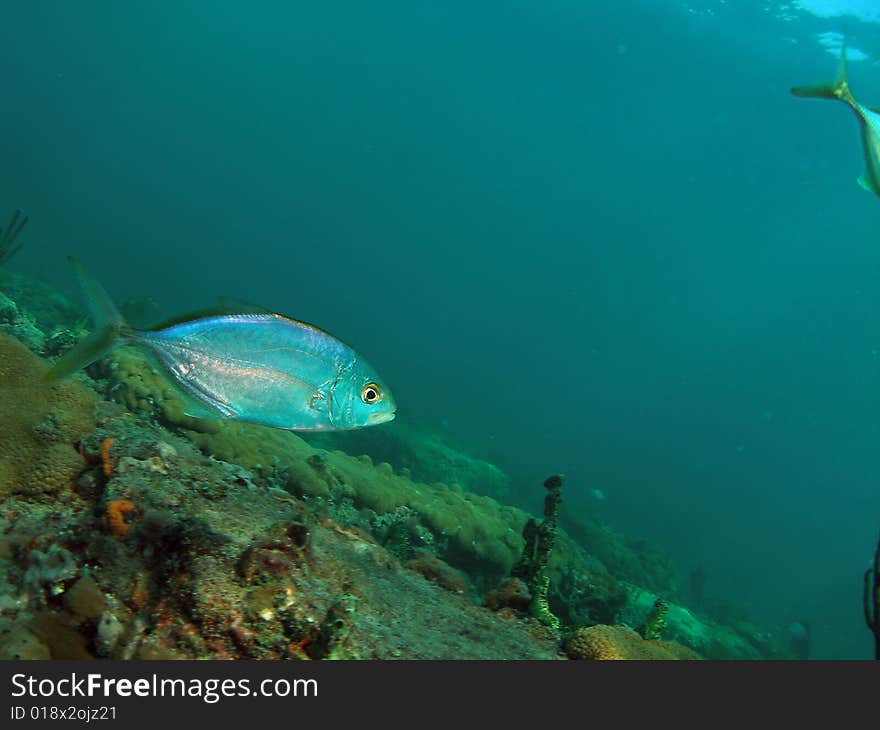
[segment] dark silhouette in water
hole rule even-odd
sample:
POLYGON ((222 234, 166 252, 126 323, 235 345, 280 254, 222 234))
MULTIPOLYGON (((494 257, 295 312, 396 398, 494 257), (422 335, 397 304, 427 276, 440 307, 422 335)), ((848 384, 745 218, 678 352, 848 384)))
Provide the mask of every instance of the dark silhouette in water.
POLYGON ((13 214, 9 223, 5 231, 0 228, 0 263, 4 263, 12 258, 18 251, 21 247, 21 244, 16 245, 15 243, 19 235, 29 220, 28 216, 22 216, 21 210, 16 209, 13 214))
POLYGON ((865 172, 858 179, 858 184, 866 190, 880 197, 880 156, 878 156, 878 124, 880 117, 877 110, 862 105, 854 98, 847 81, 847 49, 845 37, 841 49, 839 74, 836 82, 812 86, 795 87, 790 90, 793 95, 804 98, 814 98, 841 101, 851 108, 857 118, 859 124, 865 163, 865 172))
POLYGON ((875 645, 875 659, 880 660, 880 539, 874 555, 873 563, 864 573, 864 591, 863 595, 865 619, 868 627, 874 635, 875 645))

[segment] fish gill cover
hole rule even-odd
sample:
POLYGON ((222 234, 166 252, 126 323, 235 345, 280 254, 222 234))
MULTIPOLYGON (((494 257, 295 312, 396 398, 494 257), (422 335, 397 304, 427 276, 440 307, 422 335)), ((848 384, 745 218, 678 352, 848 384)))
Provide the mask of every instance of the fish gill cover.
MULTIPOLYGON (((851 114, 790 98, 790 86, 834 79, 826 46, 842 37, 844 21, 811 2, 488 3, 465 7, 393 0, 376 9, 342 1, 313 6, 266 2, 258 14, 227 0, 208 13, 181 3, 90 5, 58 9, 51 22, 29 5, 4 6, 0 50, 8 112, 0 116, 0 132, 9 143, 0 184, 5 258, 0 269, 0 501, 0 643, 4 657, 340 657, 867 657, 875 644, 862 615, 864 565, 874 553, 880 508, 877 409, 877 200, 853 185, 864 159, 851 114), (166 373, 136 348, 121 347, 60 385, 47 384, 43 372, 91 332, 64 259, 81 257, 123 309, 155 320, 201 310, 228 295, 323 326, 379 367, 399 406, 396 421, 341 434, 301 435, 223 419, 195 419, 166 373), (12 241, 8 216, 19 207, 30 219, 12 241)), ((880 105, 876 16, 845 5, 850 84, 862 105, 880 105)))

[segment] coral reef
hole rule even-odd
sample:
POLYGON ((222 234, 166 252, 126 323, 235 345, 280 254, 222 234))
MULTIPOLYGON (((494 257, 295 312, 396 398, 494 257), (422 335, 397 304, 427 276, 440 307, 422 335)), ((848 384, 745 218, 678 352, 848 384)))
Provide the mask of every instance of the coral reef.
POLYGON ((103 412, 102 424, 83 440, 85 472, 76 480, 65 504, 7 497, 0 512, 0 554, 6 555, 0 593, 5 597, 0 622, 0 652, 5 656, 144 658, 506 658, 556 658, 555 644, 470 603, 466 579, 431 556, 414 554, 415 563, 405 566, 367 534, 334 522, 319 501, 304 501, 236 465, 205 457, 187 440, 113 409, 103 412), (113 433, 109 478, 100 450, 113 433))
POLYGON ((624 584, 617 580, 600 561, 577 546, 566 548, 568 542, 564 533, 560 532, 559 556, 551 556, 550 566, 551 582, 549 597, 551 608, 564 624, 571 626, 589 625, 599 623, 615 623, 620 613, 627 604, 629 594, 624 584), (573 552, 575 557, 569 557, 573 552))
POLYGON ((45 343, 45 337, 32 318, 27 313, 20 310, 14 301, 0 292, 0 332, 5 332, 25 343, 28 349, 37 352, 42 351, 45 343))
MULTIPOLYGON (((429 437, 406 437, 409 464, 353 439, 346 445, 361 457, 291 433, 190 417, 177 391, 141 352, 123 347, 63 385, 49 386, 42 377, 47 364, 82 335, 75 309, 42 285, 0 270, 0 488, 0 658, 275 658, 298 659, 395 658, 560 658, 558 625, 563 623, 572 655, 587 656, 586 625, 621 623, 637 626, 662 594, 673 596, 670 563, 649 545, 626 539, 595 518, 563 518, 560 514, 562 478, 547 479, 542 522, 485 494, 503 491, 501 480, 455 449, 439 450, 429 437), (441 464, 456 464, 448 479, 425 481, 421 474, 442 473, 441 464), (489 488, 462 487, 483 478, 489 488)), ((669 602, 666 635, 708 657, 779 656, 772 641, 752 626, 740 631, 696 618, 685 607, 669 602)), ((604 627, 588 635, 617 636, 618 654, 652 651, 683 657, 687 651, 669 642, 635 642, 623 627, 604 627)))
POLYGON ((32 351, 44 357, 53 358, 74 344, 83 333, 85 320, 69 301, 48 285, 4 268, 0 268, 0 332, 7 332, 21 341, 32 351))
POLYGON ((476 457, 449 443, 449 435, 407 423, 399 418, 381 430, 366 429, 347 432, 306 435, 306 440, 313 445, 324 448, 329 451, 342 450, 348 453, 368 453, 374 461, 391 463, 397 471, 421 482, 456 484, 467 490, 499 500, 509 497, 511 478, 492 463, 476 457))
POLYGON ((560 525, 578 544, 582 546, 612 574, 619 580, 636 583, 656 592, 672 595, 678 593, 675 567, 669 557, 655 546, 639 539, 633 539, 621 534, 594 516, 592 510, 576 503, 560 515, 560 525))
POLYGON ((423 484, 395 471, 386 461, 375 465, 369 456, 354 457, 343 452, 315 448, 295 433, 271 430, 248 424, 195 419, 185 414, 185 404, 176 390, 148 359, 132 348, 122 348, 96 366, 96 373, 105 379, 106 394, 136 413, 151 417, 181 432, 207 454, 244 467, 305 499, 338 504, 348 499, 356 510, 367 510, 374 515, 388 515, 405 508, 437 541, 445 543, 444 559, 459 567, 477 566, 488 575, 501 575, 508 571, 522 548, 521 530, 528 516, 519 510, 501 505, 489 498, 465 491, 458 485, 441 483, 423 484))
MULTIPOLYGON (((663 636, 670 640, 689 647, 705 657, 715 659, 793 658, 784 630, 777 633, 762 630, 751 624, 741 624, 736 627, 719 623, 698 615, 688 608, 669 600, 662 599, 667 607, 663 617, 663 636)), ((624 625, 641 627, 646 623, 644 616, 651 616, 660 597, 650 591, 629 585, 629 601, 619 615, 619 622, 624 625)))
POLYGON ((543 523, 529 518, 523 529, 524 547, 517 562, 506 579, 486 595, 483 604, 495 611, 508 610, 532 616, 551 628, 558 628, 561 624, 576 626, 600 623, 613 623, 629 597, 627 590, 598 559, 572 540, 565 532, 557 527, 561 500, 562 477, 554 476, 545 481, 546 492, 543 523))

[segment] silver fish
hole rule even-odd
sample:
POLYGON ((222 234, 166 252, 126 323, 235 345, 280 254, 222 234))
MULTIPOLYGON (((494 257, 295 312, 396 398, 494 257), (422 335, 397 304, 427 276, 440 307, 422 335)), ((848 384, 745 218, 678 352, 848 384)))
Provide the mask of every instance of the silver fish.
POLYGON ((351 348, 318 327, 273 313, 229 313, 198 316, 151 330, 137 330, 127 325, 102 286, 72 257, 71 260, 95 321, 94 332, 56 362, 46 375, 51 380, 59 380, 87 365, 121 344, 134 344, 148 353, 185 395, 188 415, 245 421, 285 430, 349 430, 393 420, 396 408, 392 394, 372 367, 351 348))
POLYGON ((790 90, 793 95, 805 98, 815 98, 841 101, 851 108, 858 120, 866 169, 857 181, 862 188, 880 197, 880 110, 869 108, 857 102, 849 87, 847 80, 847 51, 845 39, 842 45, 839 73, 836 82, 814 86, 795 87, 790 90))

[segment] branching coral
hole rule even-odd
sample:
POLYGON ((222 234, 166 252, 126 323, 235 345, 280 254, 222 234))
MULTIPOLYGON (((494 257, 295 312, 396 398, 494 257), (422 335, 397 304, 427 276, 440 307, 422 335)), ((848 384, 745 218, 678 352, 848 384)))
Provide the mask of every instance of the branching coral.
POLYGON ((519 560, 511 572, 511 577, 523 580, 528 588, 532 597, 530 611, 533 616, 546 625, 557 630, 560 625, 559 619, 550 611, 547 599, 550 578, 547 572, 547 565, 556 537, 558 518, 561 501, 561 489, 564 478, 560 475, 554 475, 545 480, 544 485, 547 491, 544 502, 544 518, 540 525, 533 519, 529 519, 523 531, 525 545, 519 560))
POLYGON ((669 607, 667 602, 659 596, 655 601, 650 612, 643 623, 638 630, 639 635, 648 640, 659 640, 661 637, 666 625, 666 617, 669 607))

